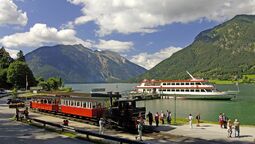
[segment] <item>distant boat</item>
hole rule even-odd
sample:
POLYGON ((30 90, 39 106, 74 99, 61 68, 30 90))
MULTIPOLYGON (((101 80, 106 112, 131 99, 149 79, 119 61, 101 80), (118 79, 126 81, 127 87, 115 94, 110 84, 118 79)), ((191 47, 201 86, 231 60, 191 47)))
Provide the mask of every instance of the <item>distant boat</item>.
POLYGON ((237 94, 237 92, 235 91, 229 92, 225 91, 221 91, 217 90, 215 86, 209 83, 208 80, 194 78, 187 70, 187 74, 191 77, 191 79, 185 80, 146 80, 146 79, 141 82, 140 85, 136 86, 136 90, 138 93, 153 94, 172 96, 173 96, 190 99, 199 99, 218 100, 229 100, 233 98, 234 96, 234 92, 237 94))

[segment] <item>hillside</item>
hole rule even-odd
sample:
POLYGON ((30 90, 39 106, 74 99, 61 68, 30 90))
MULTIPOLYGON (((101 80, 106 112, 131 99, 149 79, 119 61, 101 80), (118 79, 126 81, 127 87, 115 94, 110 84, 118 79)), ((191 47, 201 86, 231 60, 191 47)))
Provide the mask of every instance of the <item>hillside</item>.
POLYGON ((176 79, 189 78, 185 71, 188 71, 194 75, 194 76, 209 79, 223 79, 233 80, 241 78, 245 74, 255 74, 255 16, 249 15, 239 15, 226 22, 211 29, 202 32, 197 36, 192 44, 185 48, 173 54, 170 58, 166 59, 151 69, 141 76, 138 77, 134 80, 138 81, 146 78, 149 79, 176 79))
POLYGON ((36 77, 41 77, 46 78, 53 77, 60 77, 67 83, 76 82, 74 83, 97 82, 110 82, 120 80, 125 80, 143 73, 147 70, 129 61, 123 57, 116 53, 108 51, 93 51, 80 45, 57 45, 55 46, 47 46, 39 48, 29 53, 25 56, 28 64, 31 69, 36 77))

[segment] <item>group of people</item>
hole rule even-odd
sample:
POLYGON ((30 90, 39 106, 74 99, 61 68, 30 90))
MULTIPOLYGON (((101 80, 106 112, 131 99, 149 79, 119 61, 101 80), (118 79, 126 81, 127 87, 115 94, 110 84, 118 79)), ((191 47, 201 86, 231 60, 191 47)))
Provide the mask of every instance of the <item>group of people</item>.
MULTIPOLYGON (((154 118, 157 128, 159 124, 159 119, 163 125, 165 122, 165 117, 166 119, 168 124, 171 124, 172 116, 171 112, 167 110, 166 115, 162 110, 160 114, 157 112, 155 113, 154 118)), ((149 110, 149 114, 148 112, 147 116, 149 120, 149 125, 152 126, 153 119, 153 115, 149 110)))
POLYGON ((228 118, 224 113, 220 113, 219 118, 219 123, 221 128, 223 128, 227 129, 228 137, 232 137, 233 130, 232 129, 236 130, 235 131, 235 137, 239 137, 240 135, 240 123, 237 118, 236 120, 235 118, 235 120, 233 123, 230 118, 229 120, 228 118))
MULTIPOLYGON (((193 128, 192 122, 193 118, 192 114, 189 114, 188 119, 190 128, 193 128)), ((198 113, 195 118, 196 118, 196 124, 197 122, 196 126, 199 127, 200 125, 200 120, 201 118, 199 113, 198 113)))
POLYGON ((29 119, 29 114, 28 107, 26 107, 24 111, 18 110, 20 109, 16 107, 16 116, 15 116, 17 121, 21 120, 21 122, 23 118, 28 119, 29 119))

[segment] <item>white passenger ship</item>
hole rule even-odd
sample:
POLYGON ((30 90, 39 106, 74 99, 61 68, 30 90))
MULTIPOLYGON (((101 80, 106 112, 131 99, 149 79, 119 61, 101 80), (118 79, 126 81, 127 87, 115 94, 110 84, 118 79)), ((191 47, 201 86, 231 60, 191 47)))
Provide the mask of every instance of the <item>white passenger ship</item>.
POLYGON ((186 72, 190 75, 191 79, 187 80, 146 80, 146 79, 141 82, 139 86, 136 86, 136 90, 138 93, 149 94, 156 94, 163 95, 174 96, 191 99, 201 99, 222 100, 229 100, 234 96, 227 93, 229 92, 224 91, 220 91, 216 89, 214 85, 210 84, 207 80, 194 78, 189 72, 186 72))

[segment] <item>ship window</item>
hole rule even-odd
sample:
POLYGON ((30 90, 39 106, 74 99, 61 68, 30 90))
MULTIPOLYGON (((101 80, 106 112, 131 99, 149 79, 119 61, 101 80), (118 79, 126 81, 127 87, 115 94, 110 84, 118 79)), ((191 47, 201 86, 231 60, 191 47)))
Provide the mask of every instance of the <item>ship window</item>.
POLYGON ((170 85, 170 83, 167 83, 167 85, 170 85))
POLYGON ((171 89, 172 92, 175 92, 175 89, 171 89))
POLYGON ((166 83, 163 83, 163 85, 166 85, 166 83))
POLYGON ((192 85, 194 85, 194 83, 189 83, 192 85))
POLYGON ((167 91, 170 91, 170 89, 167 89, 167 91))
POLYGON ((185 92, 189 92, 189 89, 185 89, 185 92))
POLYGON ((176 83, 176 85, 180 85, 180 83, 176 83))
POLYGON ((203 89, 201 89, 201 92, 205 92, 205 90, 203 89))
POLYGON ((196 89, 196 92, 200 92, 199 89, 196 89))
POLYGON ((212 90, 207 90, 207 92, 212 92, 212 90))
POLYGON ((184 85, 184 83, 181 83, 181 85, 184 85))
POLYGON ((196 85, 201 85, 201 83, 197 82, 196 85))
POLYGON ((172 85, 175 85, 175 83, 172 83, 172 85))
POLYGON ((179 92, 181 90, 177 89, 176 88, 176 92, 179 92))
POLYGON ((181 89, 181 92, 184 92, 184 89, 181 89))
POLYGON ((162 90, 165 91, 166 91, 166 89, 162 90))
POLYGON ((189 83, 187 82, 184 84, 189 85, 189 83))
POLYGON ((194 92, 194 89, 191 89, 190 92, 194 92))

